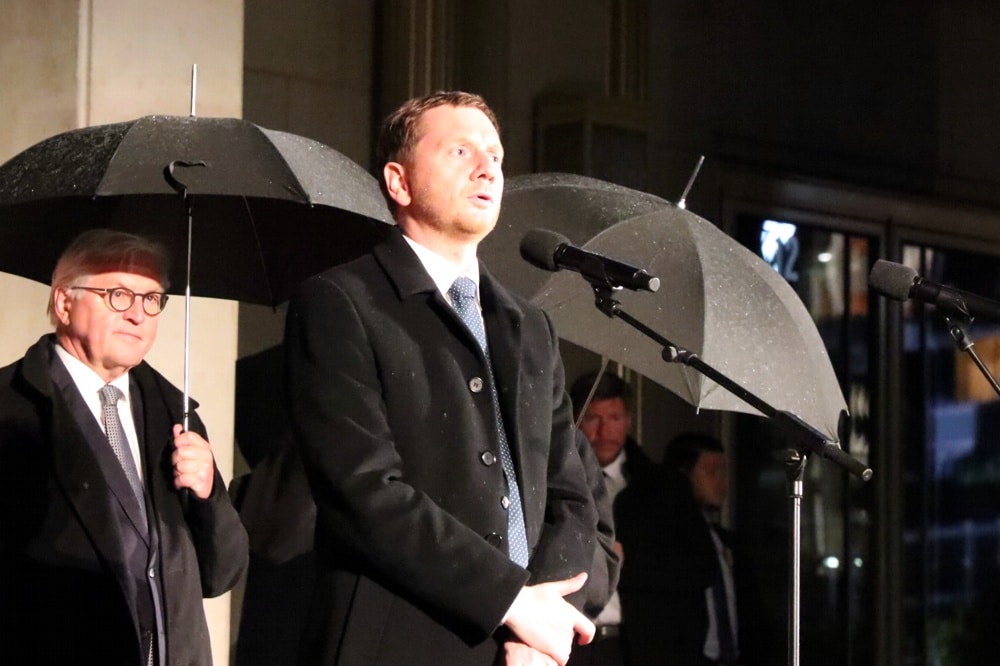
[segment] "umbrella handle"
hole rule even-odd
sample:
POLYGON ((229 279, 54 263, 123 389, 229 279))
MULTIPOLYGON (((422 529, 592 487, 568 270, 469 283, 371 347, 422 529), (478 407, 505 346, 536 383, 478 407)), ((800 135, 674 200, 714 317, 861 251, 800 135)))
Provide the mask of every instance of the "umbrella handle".
POLYGON ((179 194, 187 199, 187 185, 176 178, 174 172, 176 167, 194 167, 198 166, 205 167, 209 165, 204 161, 199 161, 191 162, 180 160, 173 160, 163 168, 164 178, 169 185, 179 194))

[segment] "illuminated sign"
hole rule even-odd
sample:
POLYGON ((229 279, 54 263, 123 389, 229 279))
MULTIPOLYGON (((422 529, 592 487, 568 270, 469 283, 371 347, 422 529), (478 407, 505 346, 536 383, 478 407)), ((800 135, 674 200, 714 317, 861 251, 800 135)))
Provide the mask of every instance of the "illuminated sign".
POLYGON ((798 227, 794 224, 772 220, 765 220, 761 226, 760 249, 760 256, 790 283, 796 282, 799 277, 796 265, 799 255, 799 243, 796 233, 798 227))

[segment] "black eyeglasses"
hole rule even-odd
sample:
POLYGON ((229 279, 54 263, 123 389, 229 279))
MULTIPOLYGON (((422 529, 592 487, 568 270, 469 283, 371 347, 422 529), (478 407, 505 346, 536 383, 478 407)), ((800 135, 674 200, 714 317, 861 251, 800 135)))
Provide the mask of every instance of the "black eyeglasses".
POLYGON ((103 295, 106 303, 113 311, 124 312, 130 309, 134 303, 136 297, 140 297, 143 311, 149 316, 156 316, 161 313, 167 302, 168 298, 167 294, 159 292, 138 293, 123 287, 105 288, 99 288, 84 286, 70 286, 66 289, 80 289, 103 295))

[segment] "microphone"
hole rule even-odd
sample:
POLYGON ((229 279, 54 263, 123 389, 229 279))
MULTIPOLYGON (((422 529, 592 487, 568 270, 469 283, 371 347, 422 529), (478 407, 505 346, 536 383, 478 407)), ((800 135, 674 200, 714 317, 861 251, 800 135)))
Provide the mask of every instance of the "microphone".
POLYGON ((660 287, 660 279, 650 275, 644 270, 592 252, 573 246, 567 238, 558 233, 542 229, 534 229, 526 233, 522 238, 520 245, 520 253, 525 260, 539 268, 553 272, 565 269, 579 273, 593 284, 600 284, 615 288, 625 288, 636 291, 643 290, 654 292, 660 287))
POLYGON ((912 299, 934 305, 946 315, 959 316, 971 321, 976 315, 1000 321, 1000 303, 995 301, 921 278, 914 269, 904 265, 879 259, 872 268, 869 278, 869 286, 875 291, 890 298, 901 301, 912 299))

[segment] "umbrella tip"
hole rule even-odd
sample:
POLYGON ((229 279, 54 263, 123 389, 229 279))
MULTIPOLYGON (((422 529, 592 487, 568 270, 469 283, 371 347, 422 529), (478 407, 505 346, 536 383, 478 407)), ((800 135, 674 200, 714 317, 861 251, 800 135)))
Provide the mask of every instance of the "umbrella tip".
POLYGON ((192 64, 191 75, 190 100, 190 117, 196 117, 196 102, 197 80, 197 63, 192 64))
POLYGON ((705 158, 703 153, 699 158, 693 171, 682 193, 677 205, 679 209, 686 210, 686 198, 692 188, 701 168, 705 158))

